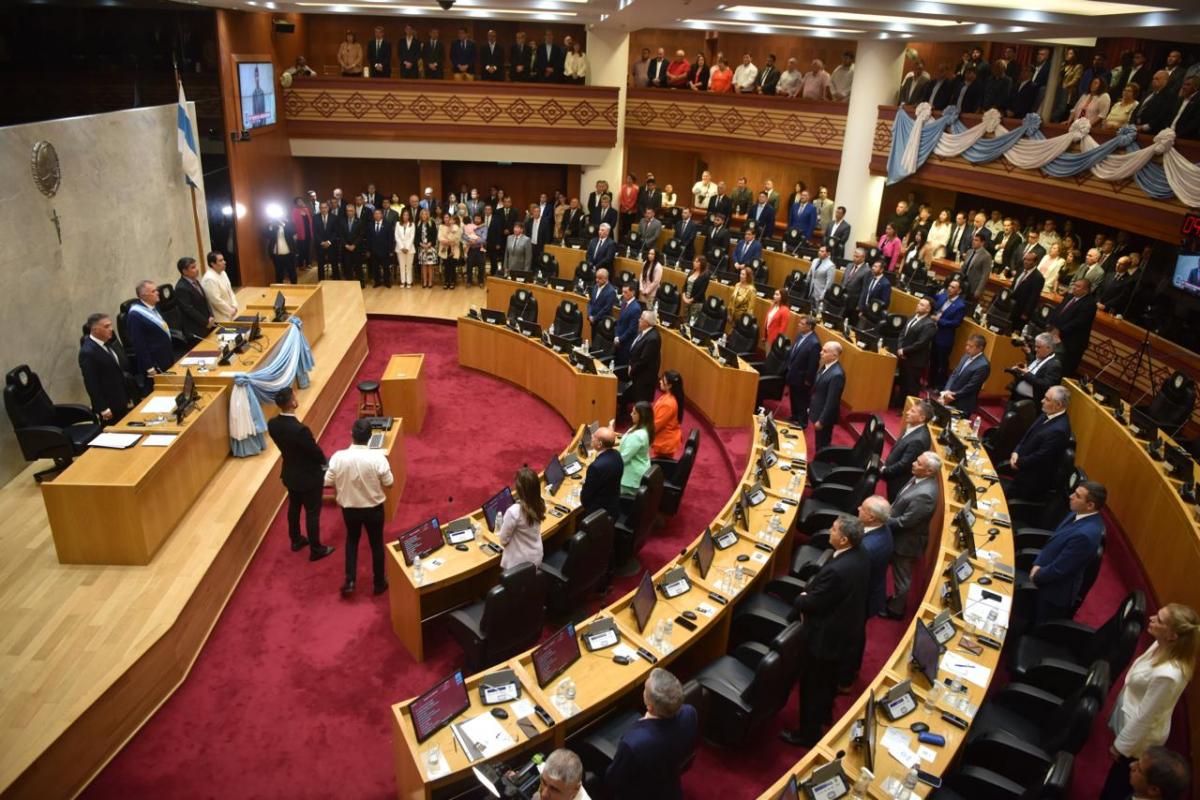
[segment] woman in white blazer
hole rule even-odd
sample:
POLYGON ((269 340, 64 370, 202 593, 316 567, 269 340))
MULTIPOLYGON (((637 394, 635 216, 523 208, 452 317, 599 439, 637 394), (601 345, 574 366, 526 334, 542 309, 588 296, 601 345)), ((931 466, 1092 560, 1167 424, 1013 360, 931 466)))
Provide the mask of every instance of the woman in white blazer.
POLYGON ((1131 795, 1130 765, 1150 747, 1164 744, 1169 736, 1171 719, 1175 707, 1192 675, 1200 642, 1200 615, 1186 605, 1172 603, 1164 606, 1148 619, 1148 631, 1154 641, 1146 651, 1133 661, 1127 672, 1124 686, 1114 706, 1108 725, 1116 737, 1108 752, 1114 761, 1100 800, 1123 800, 1131 795))
POLYGON ((412 286, 413 270, 415 225, 409 210, 406 206, 401 212, 400 220, 395 227, 395 249, 400 272, 399 284, 408 289, 412 286))

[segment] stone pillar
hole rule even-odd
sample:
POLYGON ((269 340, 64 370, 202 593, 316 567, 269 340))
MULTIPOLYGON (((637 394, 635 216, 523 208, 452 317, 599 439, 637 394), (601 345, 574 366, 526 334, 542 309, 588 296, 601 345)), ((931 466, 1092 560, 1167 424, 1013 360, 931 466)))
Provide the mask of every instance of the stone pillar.
POLYGON ((852 236, 846 252, 852 252, 856 241, 876 239, 876 227, 886 178, 871 175, 869 169, 872 154, 879 105, 892 103, 901 75, 900 68, 904 55, 904 44, 889 41, 863 40, 857 43, 854 81, 848 108, 845 134, 834 200, 836 204, 847 208, 846 217, 851 225, 852 236))
POLYGON ((614 194, 621 184, 625 159, 624 131, 629 67, 629 33, 622 30, 597 27, 589 30, 587 38, 587 53, 589 72, 587 83, 591 85, 619 87, 617 137, 615 145, 600 163, 583 166, 580 191, 583 202, 593 189, 597 180, 607 180, 614 194))
POLYGON ((1051 51, 1050 69, 1047 86, 1037 110, 1045 124, 1052 121, 1052 114, 1055 98, 1061 85, 1061 66, 1064 61, 1064 47, 1053 47, 1051 51))

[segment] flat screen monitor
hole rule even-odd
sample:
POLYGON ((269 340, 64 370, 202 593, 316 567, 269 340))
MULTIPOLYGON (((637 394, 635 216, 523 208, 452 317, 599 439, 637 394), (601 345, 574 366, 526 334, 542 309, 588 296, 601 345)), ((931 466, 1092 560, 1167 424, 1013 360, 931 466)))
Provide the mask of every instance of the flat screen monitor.
POLYGON ((912 649, 912 660, 917 667, 925 676, 931 685, 937 681, 938 666, 941 650, 941 646, 932 632, 922 619, 916 619, 916 629, 912 649))
POLYGON ((397 540, 399 544, 407 565, 411 566, 416 556, 424 557, 445 545, 438 518, 434 517, 421 524, 401 534, 397 540))
POLYGON ((706 578, 711 568, 715 553, 715 544, 711 532, 705 529, 697 546, 696 553, 698 571, 702 580, 706 578))
POLYGON ((482 508, 489 531, 494 533, 497 527, 497 519, 515 502, 510 487, 506 486, 483 504, 482 508))
POLYGON ((566 476, 562 463, 558 456, 554 456, 547 465, 544 472, 544 478, 548 491, 552 494, 556 493, 566 476))
POLYGON ((284 295, 280 290, 277 294, 273 304, 274 312, 274 322, 284 322, 287 316, 286 307, 286 300, 284 295))
POLYGON ((1136 437, 1142 439, 1153 441, 1157 439, 1158 423, 1144 411, 1136 407, 1131 407, 1130 422, 1136 437))
POLYGON ((639 633, 643 632, 657 603, 657 596, 651 576, 647 570, 643 575, 632 601, 631 605, 639 633))
POLYGON ((261 324, 261 319, 259 315, 255 315, 248 333, 247 340, 252 342, 262 337, 261 324))
POLYGON ((779 435, 778 428, 774 419, 773 414, 767 414, 764 426, 764 432, 768 446, 777 449, 779 448, 779 435))
POLYGON ((790 776, 788 781, 784 788, 777 797, 776 800, 799 800, 799 785, 796 777, 794 774, 790 776))
POLYGON ((1200 253, 1181 251, 1177 258, 1172 280, 1172 285, 1177 289, 1194 297, 1200 298, 1200 253))
POLYGON ((954 413, 950 407, 935 399, 930 399, 929 401, 934 412, 934 422, 938 427, 947 428, 954 417, 954 413))
POLYGON ((1101 381, 1093 380, 1091 386, 1092 393, 1095 398, 1104 405, 1119 412, 1122 411, 1122 402, 1119 390, 1115 387, 1101 381))
POLYGON ((410 705, 409 709, 417 741, 422 742, 470 707, 470 702, 462 671, 459 670, 439 682, 429 690, 415 699, 410 705))
POLYGON ((971 558, 978 558, 975 542, 974 527, 976 519, 972 504, 968 504, 956 513, 953 523, 958 533, 960 548, 971 558))
POLYGON ((1194 463, 1188 451, 1178 446, 1166 446, 1164 450, 1164 456, 1171 470, 1172 476, 1179 480, 1188 481, 1192 480, 1194 472, 1194 463))
POLYGON ((737 515, 740 519, 741 526, 749 533, 750 527, 750 505, 747 490, 743 485, 739 493, 737 501, 737 515))
POLYGON ((874 773, 875 769, 876 711, 876 701, 873 687, 869 693, 863 720, 863 732, 862 755, 864 767, 874 773))
POLYGON ((955 615, 959 615, 963 613, 963 601, 961 584, 956 571, 952 569, 949 572, 948 579, 944 589, 944 598, 946 603, 946 607, 955 615))
POLYGON ((271 62, 238 62, 239 91, 243 130, 250 130, 276 124, 275 86, 273 74, 273 66, 271 62))
POLYGON ((949 459, 955 462, 962 462, 966 455, 966 447, 956 434, 947 426, 940 437, 946 449, 949 459))
POLYGON ((569 624, 548 638, 545 643, 532 652, 532 661, 539 686, 543 688, 580 658, 581 654, 573 623, 569 624))

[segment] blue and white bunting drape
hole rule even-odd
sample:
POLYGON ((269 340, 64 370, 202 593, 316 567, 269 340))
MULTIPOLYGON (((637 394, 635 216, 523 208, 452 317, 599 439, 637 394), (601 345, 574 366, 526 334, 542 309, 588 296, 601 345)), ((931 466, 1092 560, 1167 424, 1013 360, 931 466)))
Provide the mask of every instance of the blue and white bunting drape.
POLYGON ((922 102, 911 118, 902 108, 898 109, 893 123, 891 148, 888 159, 888 183, 893 184, 915 173, 931 155, 947 158, 959 156, 975 164, 984 164, 1002 157, 1018 168, 1041 171, 1051 177, 1070 177, 1089 170, 1098 178, 1108 181, 1135 180, 1146 194, 1157 199, 1177 198, 1188 207, 1200 207, 1200 165, 1191 163, 1175 149, 1175 131, 1170 127, 1155 135, 1153 146, 1142 150, 1136 142, 1136 130, 1131 126, 1122 126, 1115 136, 1102 144, 1090 136, 1091 124, 1086 118, 1073 121, 1066 133, 1047 139, 1040 131, 1042 121, 1038 114, 1028 114, 1015 129, 1004 127, 1002 115, 994 109, 985 112, 980 123, 969 128, 959 121, 957 107, 948 106, 939 118, 933 120, 931 105, 922 102), (1162 165, 1154 163, 1154 156, 1162 156, 1162 165), (1079 152, 1068 152, 1077 143, 1079 152))
POLYGON ((255 372, 235 374, 230 401, 230 437, 232 454, 236 457, 253 456, 265 449, 264 433, 267 427, 262 407, 262 402, 273 402, 275 393, 295 382, 302 389, 309 385, 308 375, 315 363, 311 348, 302 331, 303 325, 299 318, 293 316, 288 320, 291 325, 271 362, 255 372))

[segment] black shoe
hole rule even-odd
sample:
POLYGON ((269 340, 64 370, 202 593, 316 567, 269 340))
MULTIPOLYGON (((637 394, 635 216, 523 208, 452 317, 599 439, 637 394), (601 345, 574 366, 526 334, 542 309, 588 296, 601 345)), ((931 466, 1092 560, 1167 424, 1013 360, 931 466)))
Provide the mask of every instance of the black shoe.
POLYGON ((879 617, 892 620, 900 620, 904 619, 904 614, 895 612, 888 608, 885 608, 878 613, 879 617))
POLYGON ((788 730, 786 729, 781 731, 779 735, 782 740, 788 744, 794 746, 810 748, 816 745, 820 738, 819 734, 814 733, 801 730, 788 730))
POLYGON ((388 590, 388 584, 386 580, 381 583, 376 583, 373 588, 373 593, 377 596, 384 593, 388 590))
POLYGON ((309 545, 308 539, 304 537, 299 537, 301 538, 291 540, 291 550, 295 552, 300 550, 309 545))
POLYGON ((341 588, 341 593, 343 597, 347 597, 351 595, 355 592, 355 581, 351 580, 347 580, 341 588))
POLYGON ((312 550, 310 554, 309 560, 314 562, 320 560, 333 553, 335 550, 334 546, 324 545, 312 550))

